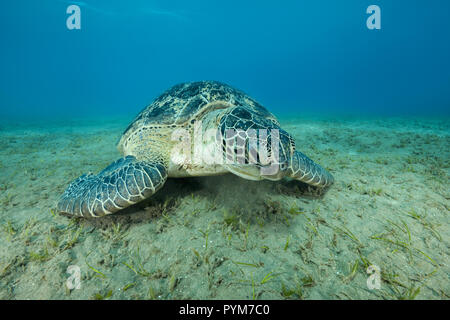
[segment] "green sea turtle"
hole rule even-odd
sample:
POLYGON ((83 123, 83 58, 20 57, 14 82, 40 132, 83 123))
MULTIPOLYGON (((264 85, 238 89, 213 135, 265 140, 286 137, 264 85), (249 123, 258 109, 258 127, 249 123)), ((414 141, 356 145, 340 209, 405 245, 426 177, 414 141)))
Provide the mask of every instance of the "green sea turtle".
POLYGON ((288 177, 319 187, 327 187, 333 183, 333 176, 305 155, 295 149, 295 142, 291 135, 282 129, 274 115, 253 99, 244 93, 225 84, 214 81, 203 81, 176 85, 165 92, 139 113, 135 119, 124 132, 117 146, 124 157, 112 163, 97 175, 91 173, 82 175, 70 184, 58 202, 58 210, 63 213, 88 217, 99 217, 114 213, 151 196, 161 188, 168 177, 208 176, 230 172, 246 179, 255 180, 278 180, 288 177))

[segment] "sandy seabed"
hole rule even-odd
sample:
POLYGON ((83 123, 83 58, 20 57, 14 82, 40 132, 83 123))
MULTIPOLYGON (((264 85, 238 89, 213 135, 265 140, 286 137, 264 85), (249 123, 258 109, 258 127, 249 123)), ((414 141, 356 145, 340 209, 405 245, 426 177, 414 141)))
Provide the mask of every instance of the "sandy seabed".
POLYGON ((98 172, 120 156, 115 145, 131 118, 94 120, 90 119, 43 123, 36 122, 0 123, 0 299, 414 299, 450 299, 449 240, 449 209, 450 119, 390 118, 353 118, 331 119, 315 117, 281 119, 282 127, 296 138, 297 148, 330 171, 335 176, 336 183, 324 194, 295 181, 248 181, 232 175, 170 180, 154 197, 118 214, 99 219, 76 219, 59 215, 55 210, 57 199, 71 180, 86 172, 98 172))

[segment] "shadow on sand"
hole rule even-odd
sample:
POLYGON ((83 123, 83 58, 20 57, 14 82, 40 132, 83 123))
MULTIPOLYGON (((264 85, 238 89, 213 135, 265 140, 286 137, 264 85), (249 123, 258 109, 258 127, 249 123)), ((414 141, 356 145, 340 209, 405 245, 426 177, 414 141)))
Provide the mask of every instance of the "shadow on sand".
POLYGON ((297 198, 312 199, 318 199, 323 197, 327 190, 314 187, 299 181, 286 179, 279 181, 252 181, 246 180, 231 174, 219 176, 168 179, 164 186, 152 197, 122 210, 112 215, 99 218, 75 218, 82 220, 84 224, 97 228, 107 228, 114 224, 126 225, 150 222, 161 215, 165 211, 173 210, 182 204, 183 199, 187 197, 202 197, 202 200, 211 202, 227 209, 238 208, 245 210, 246 205, 252 208, 258 205, 262 205, 274 195, 278 195, 293 196, 297 198))

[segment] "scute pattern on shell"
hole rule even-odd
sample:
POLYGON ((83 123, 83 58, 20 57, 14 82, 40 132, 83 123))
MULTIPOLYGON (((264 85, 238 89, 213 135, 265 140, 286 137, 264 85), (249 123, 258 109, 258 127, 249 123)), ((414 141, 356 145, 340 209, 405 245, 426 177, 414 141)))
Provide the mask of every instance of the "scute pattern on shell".
POLYGON ((219 101, 224 101, 233 106, 245 106, 260 116, 276 120, 274 116, 264 107, 243 92, 236 89, 226 84, 216 81, 200 81, 198 82, 184 83, 176 85, 165 92, 140 112, 133 122, 125 129, 124 134, 131 130, 133 131, 143 125, 168 125, 172 124, 181 125, 187 122, 204 107, 212 102, 219 101))

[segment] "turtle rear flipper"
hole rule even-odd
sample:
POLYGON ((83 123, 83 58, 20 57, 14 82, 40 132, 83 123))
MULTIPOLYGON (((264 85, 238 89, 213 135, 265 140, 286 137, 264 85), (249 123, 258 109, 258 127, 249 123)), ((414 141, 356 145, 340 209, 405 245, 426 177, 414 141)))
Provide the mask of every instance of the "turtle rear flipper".
POLYGON ((167 178, 167 169, 162 163, 156 162, 139 161, 133 156, 127 156, 112 163, 97 175, 91 174, 85 174, 73 181, 68 187, 58 202, 57 209, 62 213, 71 214, 77 216, 94 217, 98 217, 114 213, 131 205, 141 201, 149 197, 162 187, 167 178))

